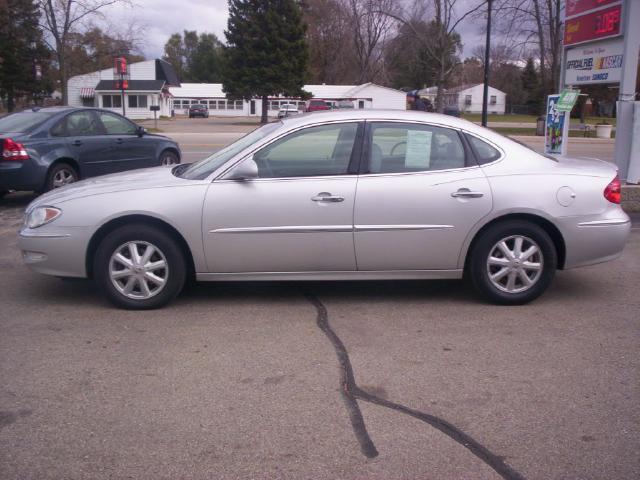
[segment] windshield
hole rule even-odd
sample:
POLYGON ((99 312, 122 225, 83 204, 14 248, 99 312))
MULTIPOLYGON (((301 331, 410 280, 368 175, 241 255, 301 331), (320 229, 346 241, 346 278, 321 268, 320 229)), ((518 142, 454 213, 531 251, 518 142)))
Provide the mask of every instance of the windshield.
POLYGON ((206 158, 189 166, 187 169, 180 173, 180 177, 192 180, 201 179, 205 178, 244 149, 264 138, 268 135, 282 126, 282 122, 277 122, 264 125, 249 133, 238 140, 206 158))
POLYGON ((0 132, 27 132, 44 121, 53 114, 46 112, 38 112, 26 111, 24 112, 14 113, 1 118, 0 119, 0 132))

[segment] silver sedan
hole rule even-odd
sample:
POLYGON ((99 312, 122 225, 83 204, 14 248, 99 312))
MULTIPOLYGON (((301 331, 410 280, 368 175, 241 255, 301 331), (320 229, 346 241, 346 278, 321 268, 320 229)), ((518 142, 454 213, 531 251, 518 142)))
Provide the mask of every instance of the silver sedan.
POLYGON ((198 163, 154 168, 84 180, 41 196, 28 207, 18 241, 26 264, 36 271, 59 277, 92 277, 111 301, 124 308, 156 308, 177 297, 188 277, 214 281, 277 280, 457 279, 466 276, 487 300, 503 304, 521 304, 535 299, 548 288, 557 269, 568 269, 618 258, 630 233, 630 220, 620 207, 620 185, 614 165, 599 160, 546 157, 496 133, 460 119, 421 112, 355 110, 307 115, 267 124, 198 163))

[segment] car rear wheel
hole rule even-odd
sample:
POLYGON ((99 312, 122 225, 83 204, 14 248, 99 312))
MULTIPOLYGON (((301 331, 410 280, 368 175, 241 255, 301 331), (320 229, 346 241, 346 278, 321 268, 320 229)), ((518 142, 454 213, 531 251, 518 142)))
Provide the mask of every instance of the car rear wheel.
POLYGON ((547 233, 538 225, 524 221, 510 221, 494 225, 480 235, 473 247, 469 264, 469 273, 474 287, 488 300, 498 304, 515 305, 528 303, 542 294, 548 287, 554 277, 557 263, 557 253, 553 242, 547 233))
POLYGON ((57 163, 50 169, 48 173, 45 188, 45 192, 54 189, 59 188, 79 180, 79 176, 78 173, 74 167, 66 163, 57 163))
POLYGON ((161 155, 161 164, 166 166, 171 165, 179 164, 180 162, 178 157, 174 152, 170 151, 164 151, 161 155))
POLYGON ((175 298, 183 288, 186 278, 186 264, 183 253, 177 243, 172 237, 156 227, 145 225, 128 225, 119 228, 108 234, 98 247, 94 260, 95 281, 110 301, 119 307, 129 309, 151 309, 163 306, 175 298))

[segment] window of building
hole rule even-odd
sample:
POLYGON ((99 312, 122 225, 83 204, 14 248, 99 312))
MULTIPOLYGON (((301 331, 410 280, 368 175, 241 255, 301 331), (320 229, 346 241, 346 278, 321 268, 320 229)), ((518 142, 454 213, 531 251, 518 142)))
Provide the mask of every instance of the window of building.
POLYGON ((216 109, 217 107, 217 102, 214 100, 210 100, 209 99, 208 104, 209 109, 216 109))
POLYGON ((369 173, 398 173, 442 170, 466 167, 465 151, 461 139, 456 131, 446 128, 424 125, 412 124, 382 123, 372 124, 371 135, 371 145, 369 157, 369 173))
POLYGON ((129 94, 128 96, 127 94, 128 100, 128 107, 131 108, 147 108, 147 95, 133 95, 129 94))
POLYGON ((465 95, 465 104, 466 106, 470 106, 472 103, 472 95, 465 95))
POLYGON ((226 100, 218 100, 217 103, 217 109, 220 110, 225 110, 227 109, 226 104, 226 100))
POLYGON ((199 100, 195 99, 197 100, 192 100, 190 101, 191 105, 197 105, 201 103, 200 100, 199 100))
POLYGON ((356 134, 358 127, 357 123, 347 123, 343 124, 326 125, 307 128, 288 135, 257 152, 253 157, 258 165, 260 178, 271 178, 340 175, 347 173, 356 134))
POLYGON ((493 96, 490 96, 490 104, 495 105, 497 102, 497 97, 495 95, 491 95, 493 96))
POLYGON ((121 99, 121 95, 102 95, 102 104, 103 108, 121 108, 122 106, 121 99))
POLYGON ((238 110, 243 110, 243 103, 245 103, 241 100, 236 100, 235 102, 234 100, 235 109, 238 110))

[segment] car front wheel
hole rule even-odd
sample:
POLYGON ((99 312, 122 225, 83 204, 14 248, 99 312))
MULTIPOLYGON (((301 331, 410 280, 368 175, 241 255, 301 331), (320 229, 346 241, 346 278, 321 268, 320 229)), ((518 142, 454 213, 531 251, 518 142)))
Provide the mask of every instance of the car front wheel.
POLYGON ((513 305, 525 304, 540 296, 548 287, 554 277, 557 263, 557 253, 554 243, 546 231, 536 224, 524 221, 510 221, 491 226, 478 238, 473 247, 469 264, 469 273, 474 287, 488 300, 498 304, 513 305))
POLYGON ((107 235, 98 247, 94 260, 95 281, 110 301, 119 307, 129 309, 151 309, 163 306, 175 298, 183 288, 186 277, 186 265, 184 256, 178 244, 172 237, 156 227, 145 225, 128 225, 119 228, 107 235))

